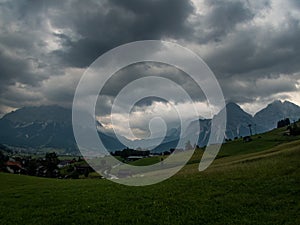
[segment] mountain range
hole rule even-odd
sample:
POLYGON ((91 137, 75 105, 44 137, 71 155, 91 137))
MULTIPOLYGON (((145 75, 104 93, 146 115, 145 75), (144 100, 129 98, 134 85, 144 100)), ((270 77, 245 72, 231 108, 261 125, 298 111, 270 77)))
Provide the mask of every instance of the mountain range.
MULTIPOLYGON (((72 121, 72 110, 58 106, 40 106, 38 107, 25 107, 7 114, 0 119, 0 143, 10 146, 38 149, 49 148, 64 149, 66 153, 78 153, 77 145, 73 134, 72 121)), ((99 131, 98 133, 106 148, 112 151, 125 148, 123 144, 119 142, 116 138, 99 131)), ((100 126, 102 124, 96 124, 100 126)))
MULTIPOLYGON (((8 146, 35 149, 51 148, 64 149, 64 153, 76 153, 78 150, 73 133, 72 124, 72 110, 58 106, 40 106, 38 107, 25 107, 7 114, 0 119, 0 143, 8 146)), ((227 122, 225 138, 230 139, 237 137, 250 135, 249 123, 251 126, 251 133, 261 133, 276 128, 278 121, 288 117, 291 121, 300 119, 300 107, 288 101, 275 101, 258 112, 253 116, 247 113, 237 104, 231 102, 226 105, 227 117, 227 122)), ((179 129, 171 128, 160 145, 154 148, 153 151, 158 152, 165 151, 170 149, 176 147, 179 139, 179 129)), ((106 133, 104 129, 98 129, 98 134, 106 148, 111 151, 120 150, 126 148, 113 134, 106 133)), ((206 146, 210 133, 211 119, 199 119, 200 129, 198 146, 206 146)), ((137 147, 142 145, 143 140, 133 141, 132 145, 137 147)), ((191 128, 198 121, 194 121, 190 125, 191 128)), ((147 146, 151 145, 151 140, 147 140, 147 146)), ((187 132, 194 132, 192 128, 187 132)), ((98 122, 97 126, 103 126, 98 122)), ((152 143, 157 143, 154 139, 152 143)), ((218 117, 220 113, 214 116, 218 117)))

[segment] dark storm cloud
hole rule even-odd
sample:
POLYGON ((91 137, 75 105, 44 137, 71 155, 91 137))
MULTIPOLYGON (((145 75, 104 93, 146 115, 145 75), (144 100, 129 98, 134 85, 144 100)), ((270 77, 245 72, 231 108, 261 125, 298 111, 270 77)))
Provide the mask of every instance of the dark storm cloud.
POLYGON ((297 84, 300 77, 291 75, 300 71, 299 36, 300 38, 299 16, 297 17, 288 10, 290 6, 288 1, 283 2, 282 8, 278 9, 274 2, 268 1, 255 2, 234 0, 225 2, 218 0, 212 1, 205 1, 207 8, 206 13, 201 14, 200 19, 193 23, 198 26, 195 40, 207 49, 210 49, 205 53, 199 51, 199 54, 204 56, 205 60, 216 75, 224 92, 225 98, 242 104, 252 102, 263 98, 268 99, 279 93, 294 92, 298 90, 297 84), (255 83, 262 79, 268 79, 263 88, 255 83), (267 17, 275 10, 280 10, 281 15, 267 17), (283 79, 280 74, 289 74, 290 80, 283 79), (271 79, 277 79, 276 83, 271 79))
POLYGON ((35 104, 40 96, 41 92, 31 93, 32 90, 41 86, 42 82, 53 75, 57 75, 57 71, 60 70, 51 59, 47 55, 47 37, 48 33, 45 13, 44 9, 45 1, 5 1, 0 4, 0 88, 0 92, 1 104, 5 104, 9 107, 19 107, 28 104, 35 104))
POLYGON ((206 0, 205 2, 208 8, 208 12, 198 19, 201 21, 197 21, 200 29, 199 28, 200 34, 199 32, 200 39, 198 40, 202 43, 213 41, 218 42, 225 36, 233 30, 237 25, 250 20, 256 15, 247 4, 247 1, 227 1, 225 5, 223 0, 206 0))
MULTIPOLYGON (((114 99, 123 88, 128 84, 138 79, 146 77, 154 76, 161 77, 165 78, 174 82, 184 89, 193 100, 198 101, 205 101, 206 98, 201 89, 192 79, 189 75, 178 69, 168 65, 162 63, 146 62, 141 63, 137 63, 124 68, 113 75, 108 81, 105 85, 100 94, 105 96, 100 98, 98 102, 98 114, 109 114, 113 103, 114 99)), ((171 99, 173 101, 177 103, 181 103, 187 99, 182 99, 182 94, 176 89, 172 89, 172 84, 168 86, 158 84, 154 87, 149 88, 155 88, 157 96, 163 96, 164 93, 169 93, 170 99, 165 99, 158 98, 154 96, 148 97, 138 102, 134 105, 138 107, 145 106, 149 106, 155 102, 166 102, 171 99)), ((147 88, 141 87, 141 91, 137 86, 135 91, 134 89, 133 95, 140 91, 141 93, 147 88)), ((146 82, 144 86, 147 86, 146 82)))
POLYGON ((293 6, 300 8, 300 1, 298 0, 289 0, 292 2, 293 6))
POLYGON ((231 79, 223 80, 222 85, 224 92, 225 96, 227 96, 227 101, 232 101, 238 103, 250 103, 258 99, 269 99, 275 94, 280 93, 293 92, 297 92, 300 78, 300 74, 294 76, 282 75, 277 77, 269 78, 256 78, 258 79, 244 78, 234 77, 231 79), (236 91, 233 94, 232 90, 236 91))
POLYGON ((12 57, 4 53, 4 51, 0 51, 0 68, 1 74, 0 81, 1 79, 0 85, 3 86, 2 88, 15 83, 15 81, 17 78, 26 82, 35 81, 34 77, 31 77, 28 73, 29 67, 26 61, 15 58, 12 57), (33 79, 31 79, 27 80, 28 77, 33 79), (20 71, 24 71, 22 73, 22 75, 20 71))
MULTIPOLYGON (((190 2, 182 0, 106 0, 98 1, 94 0, 38 1, 1 1, 0 6, 0 109, 4 112, 6 108, 34 104, 63 103, 71 103, 77 83, 85 68, 103 53, 118 45, 137 40, 154 39, 175 40, 192 49, 202 56, 217 76, 224 91, 226 99, 233 99, 240 103, 253 101, 259 97, 267 98, 297 91, 300 67, 300 5, 298 0, 267 0, 257 1, 235 0, 207 0, 190 2), (264 88, 256 83, 263 80, 264 88)), ((105 104, 109 106, 111 100, 124 85, 154 69, 153 74, 161 74, 172 79, 182 86, 191 94, 192 98, 202 102, 203 98, 193 83, 181 74, 164 66, 154 68, 148 65, 125 71, 117 77, 113 78, 104 91, 107 98, 105 104)), ((155 99, 149 99, 143 103, 149 106, 155 99)))
POLYGON ((212 69, 219 74, 231 76, 233 74, 251 74, 254 78, 263 76, 274 75, 282 73, 292 73, 300 70, 300 63, 299 65, 300 56, 299 52, 300 48, 300 39, 299 41, 300 31, 299 22, 293 18, 287 18, 285 26, 279 30, 268 27, 263 30, 256 27, 252 27, 248 29, 242 29, 237 31, 219 48, 207 60, 212 69))
POLYGON ((169 37, 182 37, 183 34, 188 34, 191 32, 191 28, 187 27, 186 20, 192 12, 193 13, 194 9, 192 5, 189 1, 173 0, 160 0, 162 1, 154 0, 147 1, 133 0, 126 1, 118 0, 111 0, 115 5, 120 6, 125 9, 134 14, 138 19, 134 21, 133 28, 133 35, 138 38, 145 39, 149 39, 166 36, 169 37))
MULTIPOLYGON (((182 71, 169 65, 163 63, 147 62, 143 62, 141 63, 137 63, 129 66, 122 69, 116 73, 108 80, 101 93, 105 95, 113 96, 113 97, 117 95, 121 90, 124 87, 131 82, 140 78, 152 76, 164 77, 176 83, 187 91, 191 97, 199 99, 203 99, 203 94, 201 90, 197 85, 192 79, 191 77, 182 71)), ((157 90, 163 92, 168 90, 168 87, 163 88, 165 89, 157 90)))
POLYGON ((163 0, 159 1, 155 0, 147 1, 134 0, 126 1, 114 0, 97 4, 91 1, 82 3, 80 0, 72 3, 67 9, 61 9, 61 15, 51 16, 53 24, 57 27, 62 28, 72 27, 73 31, 78 35, 79 40, 73 41, 66 35, 60 36, 64 48, 53 52, 70 66, 81 67, 85 67, 89 65, 98 57, 106 51, 125 43, 139 40, 152 39, 160 39, 166 37, 179 38, 184 34, 191 33, 192 28, 188 27, 186 21, 187 17, 193 12, 193 7, 189 1, 175 0, 163 0))
POLYGON ((78 81, 78 76, 71 77, 65 70, 69 67, 86 67, 104 52, 120 44, 141 39, 159 39, 163 37, 174 37, 179 35, 182 31, 187 33, 190 28, 186 25, 185 20, 194 9, 188 1, 173 0, 155 1, 145 1, 142 5, 140 1, 131 1, 126 4, 121 1, 94 1, 8 1, 0 4, 1 16, 0 24, 1 28, 0 37, 0 76, 1 86, 0 95, 2 99, 1 103, 13 107, 27 105, 25 98, 33 104, 46 104, 50 102, 72 102, 73 95, 78 81), (31 92, 33 88, 39 98, 35 98, 31 92), (171 4, 174 10, 165 13, 171 4), (51 78, 58 75, 62 78, 51 78), (39 96, 44 94, 44 99, 39 96))

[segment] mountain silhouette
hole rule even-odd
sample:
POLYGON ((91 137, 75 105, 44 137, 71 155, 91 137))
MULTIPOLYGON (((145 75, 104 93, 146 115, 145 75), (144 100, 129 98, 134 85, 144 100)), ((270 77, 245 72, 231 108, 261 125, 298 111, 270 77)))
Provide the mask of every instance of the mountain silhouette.
MULTIPOLYGON (((77 145, 74 137, 72 125, 72 110, 58 106, 40 106, 38 107, 25 107, 7 114, 2 118, 0 120, 0 143, 12 146, 28 148, 53 148, 64 149, 66 153, 78 153, 77 145)), ((122 144, 115 138, 99 131, 99 136, 106 148, 112 151, 123 149, 125 146, 122 144)), ((102 126, 98 122, 97 126, 102 126)))
POLYGON ((288 118, 292 121, 297 120, 300 118, 300 107, 297 105, 288 101, 280 102, 282 101, 274 101, 265 108, 255 114, 254 119, 255 123, 260 125, 264 128, 263 132, 276 128, 277 124, 277 122, 283 119, 288 118))
MULTIPOLYGON (((58 106, 40 106, 38 107, 25 107, 7 114, 0 119, 0 144, 31 149, 36 149, 51 148, 62 149, 67 153, 78 153, 77 145, 74 137, 72 125, 72 110, 58 106)), ((230 102, 226 105, 227 118, 225 138, 230 139, 237 137, 246 136, 257 133, 261 133, 276 128, 278 121, 289 117, 291 121, 300 119, 300 107, 288 101, 283 102, 279 101, 275 101, 256 113, 254 117, 246 112, 236 103, 230 102), (249 125, 251 125, 251 132, 249 126, 249 125)), ((200 119, 191 123, 184 136, 195 135, 199 135, 198 146, 205 146, 210 135, 211 119, 200 119), (200 132, 196 134, 195 126, 196 122, 200 124, 200 132)), ((102 126, 99 122, 94 121, 98 128, 98 134, 106 148, 110 151, 120 150, 126 148, 113 134, 106 133, 102 126)), ((153 151, 157 152, 166 151, 177 146, 180 134, 180 128, 172 128, 168 130, 167 135, 159 146, 154 146, 153 151)), ((132 145, 141 146, 142 140, 137 141, 133 141, 132 145)), ((152 140, 144 140, 150 146, 152 140)), ((225 108, 215 116, 217 119, 225 108)))

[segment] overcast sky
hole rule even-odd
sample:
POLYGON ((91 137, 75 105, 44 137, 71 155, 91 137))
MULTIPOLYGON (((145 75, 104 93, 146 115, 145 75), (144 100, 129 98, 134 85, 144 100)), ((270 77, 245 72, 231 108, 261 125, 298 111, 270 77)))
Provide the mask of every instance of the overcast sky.
MULTIPOLYGON (((125 0, 63 0, 35 0, 0 0, 0 115, 20 107, 31 105, 59 104, 65 106, 71 105, 77 83, 87 67, 98 57, 105 52, 122 44, 139 40, 153 39, 173 41, 191 49, 204 59, 218 79, 227 101, 233 101, 239 104, 247 111, 252 114, 274 100, 289 100, 300 105, 300 0, 262 0, 258 1, 240 0, 125 0)), ((121 88, 123 83, 148 70, 153 74, 162 74, 166 77, 170 76, 181 85, 185 87, 199 106, 206 106, 200 91, 187 79, 183 78, 184 74, 167 66, 155 65, 136 65, 120 72, 120 76, 111 81, 105 93, 103 106, 99 110, 99 115, 105 117, 113 96, 121 88)), ((138 107, 157 107, 157 101, 145 102, 138 107)), ((203 116, 210 114, 203 109, 203 116)))

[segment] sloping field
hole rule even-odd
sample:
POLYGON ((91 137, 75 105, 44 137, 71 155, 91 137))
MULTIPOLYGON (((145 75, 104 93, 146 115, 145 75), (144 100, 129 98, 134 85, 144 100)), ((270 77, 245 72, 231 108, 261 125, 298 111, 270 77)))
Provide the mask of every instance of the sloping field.
MULTIPOLYGON (((278 145, 269 149, 247 154, 240 154, 219 158, 204 172, 198 172, 198 163, 196 159, 201 155, 200 150, 196 153, 192 161, 176 175, 170 179, 155 185, 143 187, 130 187, 119 185, 105 179, 60 180, 5 174, 0 174, 1 183, 0 202, 0 224, 273 224, 300 224, 300 141, 292 141, 278 145)), ((237 141, 227 145, 243 145, 237 141)))

